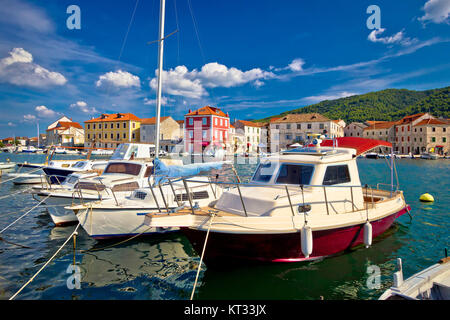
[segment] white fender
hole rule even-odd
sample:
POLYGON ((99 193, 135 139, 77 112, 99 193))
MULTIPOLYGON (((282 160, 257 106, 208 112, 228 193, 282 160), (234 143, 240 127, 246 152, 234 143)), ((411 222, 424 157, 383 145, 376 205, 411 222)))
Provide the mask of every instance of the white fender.
POLYGON ((368 220, 364 225, 364 243, 366 247, 367 248, 371 246, 372 242, 372 226, 368 220))
POLYGON ((313 248, 313 242, 312 231, 311 227, 307 226, 304 226, 301 230, 301 248, 302 252, 306 259, 307 258, 308 258, 312 252, 313 248))

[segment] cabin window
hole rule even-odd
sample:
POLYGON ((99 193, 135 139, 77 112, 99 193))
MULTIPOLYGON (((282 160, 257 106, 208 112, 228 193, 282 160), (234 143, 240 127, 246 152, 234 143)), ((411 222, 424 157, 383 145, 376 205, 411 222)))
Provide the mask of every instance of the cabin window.
POLYGON ((276 164, 272 162, 268 161, 264 163, 261 163, 256 171, 252 180, 254 181, 261 182, 269 182, 273 174, 276 167, 276 164))
POLYGON ((323 185, 332 185, 350 182, 351 181, 349 172, 348 167, 347 165, 338 165, 336 166, 328 166, 325 175, 323 182, 323 185))
POLYGON ((308 185, 311 179, 314 167, 310 165, 281 164, 279 172, 276 182, 278 184, 289 184, 308 185))
POLYGON ((140 172, 141 168, 141 164, 125 163, 109 163, 104 172, 105 173, 114 173, 127 174, 137 176, 140 172))

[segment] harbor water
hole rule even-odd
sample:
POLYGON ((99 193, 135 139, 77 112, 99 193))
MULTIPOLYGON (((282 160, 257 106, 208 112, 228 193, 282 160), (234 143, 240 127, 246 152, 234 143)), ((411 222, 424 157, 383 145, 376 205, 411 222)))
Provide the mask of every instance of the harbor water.
MULTIPOLYGON (((294 299, 377 299, 392 283, 392 275, 396 270, 396 258, 402 258, 405 278, 435 263, 444 256, 444 249, 449 248, 450 212, 450 160, 400 159, 396 161, 400 186, 411 209, 412 219, 406 214, 399 218, 387 232, 375 240, 370 248, 361 247, 327 259, 306 263, 292 263, 240 265, 222 269, 209 269, 203 264, 194 299, 294 299), (429 193, 434 196, 435 203, 423 203, 418 200, 422 193, 429 193)), ((23 299, 189 299, 193 287, 200 258, 188 241, 181 233, 141 237, 119 244, 121 240, 95 241, 79 228, 75 252, 71 240, 57 256, 15 299, 23 299), (70 287, 74 259, 80 271, 80 288, 70 287)), ((55 227, 44 208, 38 207, 10 228, 0 235, 0 299, 8 299, 41 268, 73 231, 75 226, 55 227)), ((17 186, 9 181, 0 184, 0 230, 38 203, 24 190, 30 186, 17 186)), ((373 186, 379 183, 390 184, 390 172, 385 159, 357 159, 361 181, 373 186)), ((1 153, 0 161, 25 162, 43 163, 45 155, 1 153)), ((249 178, 257 164, 246 159, 244 163, 236 163, 236 168, 241 178, 249 178)), ((7 179, 3 176, 0 183, 7 179)), ((59 156, 68 158, 77 156, 59 156)))

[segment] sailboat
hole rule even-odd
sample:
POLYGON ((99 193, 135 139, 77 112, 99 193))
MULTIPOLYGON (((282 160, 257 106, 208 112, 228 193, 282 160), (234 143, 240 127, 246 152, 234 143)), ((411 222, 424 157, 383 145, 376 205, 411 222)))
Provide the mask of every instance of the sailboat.
POLYGON ((155 158, 153 162, 153 174, 148 179, 148 186, 134 190, 131 195, 118 199, 117 198, 69 206, 64 209, 73 211, 84 230, 92 237, 100 239, 166 232, 177 231, 179 228, 148 228, 144 223, 146 213, 175 212, 186 206, 188 200, 192 205, 201 206, 208 205, 218 197, 221 188, 212 189, 208 177, 197 177, 198 182, 193 184, 187 189, 181 179, 171 182, 169 178, 177 178, 189 176, 196 176, 203 171, 207 171, 212 168, 219 169, 226 162, 215 162, 178 166, 166 166, 159 158, 160 152, 160 117, 162 80, 165 1, 161 0, 160 5, 159 41, 158 60, 158 79, 156 113, 156 129, 155 158))

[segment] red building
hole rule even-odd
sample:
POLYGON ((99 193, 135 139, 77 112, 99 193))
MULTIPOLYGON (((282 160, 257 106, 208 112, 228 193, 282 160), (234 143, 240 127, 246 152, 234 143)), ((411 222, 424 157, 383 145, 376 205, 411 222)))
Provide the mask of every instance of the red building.
POLYGON ((194 111, 189 110, 188 114, 185 115, 184 128, 184 132, 185 150, 190 153, 202 153, 207 146, 218 146, 225 148, 228 141, 228 137, 230 126, 230 122, 229 115, 224 113, 223 111, 218 108, 206 106, 194 111))

